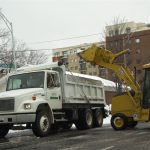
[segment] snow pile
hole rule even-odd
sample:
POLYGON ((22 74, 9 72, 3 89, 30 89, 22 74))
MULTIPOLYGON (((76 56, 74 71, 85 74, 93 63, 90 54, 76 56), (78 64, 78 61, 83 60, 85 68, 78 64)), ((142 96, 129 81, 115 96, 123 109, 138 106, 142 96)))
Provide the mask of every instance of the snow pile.
POLYGON ((110 124, 111 116, 110 114, 107 118, 104 118, 103 122, 104 126, 106 124, 110 124))
POLYGON ((94 76, 83 74, 71 72, 68 72, 67 70, 66 74, 73 75, 75 76, 87 78, 100 81, 103 83, 105 91, 114 91, 115 93, 116 89, 116 83, 112 81, 108 80, 105 79, 100 77, 94 76))
POLYGON ((106 105, 105 108, 109 113, 108 115, 110 115, 108 117, 104 118, 103 123, 104 124, 110 124, 111 117, 110 113, 111 109, 111 103, 110 105, 106 105))

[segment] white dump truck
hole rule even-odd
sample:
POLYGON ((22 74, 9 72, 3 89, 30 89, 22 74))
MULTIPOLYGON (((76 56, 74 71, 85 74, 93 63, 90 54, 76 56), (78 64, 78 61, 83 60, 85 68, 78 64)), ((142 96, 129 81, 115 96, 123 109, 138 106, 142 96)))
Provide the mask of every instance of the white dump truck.
POLYGON ((32 128, 33 132, 36 136, 46 136, 53 130, 58 128, 62 128, 69 129, 73 123, 76 125, 77 129, 88 129, 94 127, 101 127, 103 123, 103 118, 106 117, 105 104, 105 99, 104 88, 103 83, 99 80, 95 80, 90 78, 85 75, 78 74, 74 75, 74 74, 66 71, 64 65, 60 66, 56 64, 48 65, 40 65, 28 67, 18 69, 16 73, 9 75, 7 82, 6 91, 0 93, 0 137, 6 136, 9 130, 15 128, 13 127, 19 124, 26 124, 27 128, 32 128))

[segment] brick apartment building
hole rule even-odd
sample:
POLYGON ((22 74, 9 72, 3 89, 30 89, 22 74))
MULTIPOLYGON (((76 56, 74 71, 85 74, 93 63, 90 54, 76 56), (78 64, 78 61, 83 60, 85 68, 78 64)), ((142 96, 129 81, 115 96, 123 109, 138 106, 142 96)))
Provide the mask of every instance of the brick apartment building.
MULTIPOLYGON (((142 67, 144 64, 149 63, 150 63, 150 25, 149 25, 141 23, 128 22, 130 23, 126 23, 126 27, 124 32, 122 34, 118 34, 118 31, 109 30, 110 28, 110 25, 108 28, 106 40, 106 49, 110 50, 115 53, 119 52, 121 50, 129 48, 131 52, 121 57, 116 61, 123 63, 129 67, 133 72, 134 73, 136 72, 137 81, 142 82, 144 73, 142 67)), ((114 74, 109 72, 110 73, 105 74, 106 77, 105 78, 113 80, 114 78, 114 74)), ((112 30, 113 28, 113 27, 111 28, 112 30)))

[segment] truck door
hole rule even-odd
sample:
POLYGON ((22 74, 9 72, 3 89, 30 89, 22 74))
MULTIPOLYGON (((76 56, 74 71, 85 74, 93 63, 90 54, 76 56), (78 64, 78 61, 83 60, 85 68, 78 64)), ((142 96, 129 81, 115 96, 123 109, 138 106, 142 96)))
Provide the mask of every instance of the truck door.
POLYGON ((60 81, 59 74, 57 73, 47 73, 47 79, 46 84, 47 82, 46 87, 47 85, 46 90, 46 97, 52 109, 61 109, 62 107, 62 101, 60 81))

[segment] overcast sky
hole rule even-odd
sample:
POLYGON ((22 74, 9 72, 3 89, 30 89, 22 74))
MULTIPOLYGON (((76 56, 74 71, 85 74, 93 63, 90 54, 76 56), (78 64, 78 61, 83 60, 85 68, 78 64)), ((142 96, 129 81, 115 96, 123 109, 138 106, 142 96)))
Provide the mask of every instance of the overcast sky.
POLYGON ((118 16, 121 18, 125 17, 129 21, 142 22, 146 23, 150 23, 150 0, 0 0, 0 6, 4 15, 13 23, 14 33, 15 37, 19 40, 23 41, 30 47, 36 49, 42 48, 44 49, 51 48, 49 49, 55 48, 62 47, 84 43, 92 42, 96 42, 101 40, 101 35, 97 35, 89 37, 62 41, 53 42, 45 43, 40 43, 32 44, 35 42, 40 42, 73 37, 86 35, 98 33, 102 33, 105 26, 112 23, 114 18, 118 16))

